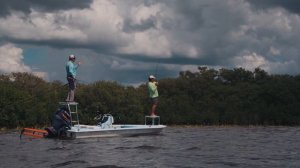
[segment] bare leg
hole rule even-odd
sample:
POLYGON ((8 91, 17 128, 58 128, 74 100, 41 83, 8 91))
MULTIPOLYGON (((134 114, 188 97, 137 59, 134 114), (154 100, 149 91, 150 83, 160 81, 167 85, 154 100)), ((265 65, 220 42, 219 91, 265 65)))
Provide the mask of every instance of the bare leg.
POLYGON ((155 104, 153 104, 151 109, 151 113, 152 117, 154 115, 156 115, 156 109, 157 105, 155 104))
POLYGON ((66 101, 74 101, 75 90, 73 90, 69 89, 68 95, 66 101))

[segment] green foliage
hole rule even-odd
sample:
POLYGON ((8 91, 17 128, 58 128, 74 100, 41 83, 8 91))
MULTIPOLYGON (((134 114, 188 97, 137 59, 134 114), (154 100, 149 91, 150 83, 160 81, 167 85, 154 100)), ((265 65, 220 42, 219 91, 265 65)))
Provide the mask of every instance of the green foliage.
MULTIPOLYGON (((157 111, 161 118, 161 122, 165 124, 188 124, 221 125, 225 124, 244 125, 300 125, 300 76, 278 75, 270 75, 263 70, 258 68, 251 72, 241 68, 216 70, 205 67, 199 67, 197 72, 184 71, 179 73, 179 77, 175 78, 167 78, 159 80, 159 105, 157 111)), ((51 117, 58 107, 58 102, 64 101, 67 93, 67 86, 63 83, 59 81, 47 82, 29 73, 14 73, 7 75, 0 75, 0 127, 15 128, 15 127, 34 126, 38 127, 51 125, 51 117)), ((144 116, 149 114, 151 106, 148 96, 146 84, 143 84, 137 87, 124 86, 112 81, 99 81, 89 84, 79 84, 76 91, 76 99, 79 103, 79 112, 81 123, 88 124, 96 124, 94 117, 100 114, 111 113, 115 118, 115 122, 120 123, 143 124, 144 120, 144 116)))
POLYGON ((13 128, 19 126, 29 125, 30 126, 37 125, 41 125, 48 124, 47 121, 48 119, 46 109, 42 107, 45 106, 44 97, 45 99, 46 95, 43 89, 45 89, 47 83, 40 79, 30 74, 26 73, 15 73, 8 76, 1 75, 0 80, 0 127, 4 127, 13 128))

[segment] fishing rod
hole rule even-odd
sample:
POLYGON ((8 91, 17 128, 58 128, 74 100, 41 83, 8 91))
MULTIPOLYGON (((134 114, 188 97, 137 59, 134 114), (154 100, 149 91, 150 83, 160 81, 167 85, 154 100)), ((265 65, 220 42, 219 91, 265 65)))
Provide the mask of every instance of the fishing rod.
POLYGON ((158 62, 155 67, 155 73, 154 73, 156 84, 158 84, 158 62))
POLYGON ((158 64, 156 64, 155 70, 155 74, 154 74, 157 80, 158 77, 157 74, 158 67, 158 64))

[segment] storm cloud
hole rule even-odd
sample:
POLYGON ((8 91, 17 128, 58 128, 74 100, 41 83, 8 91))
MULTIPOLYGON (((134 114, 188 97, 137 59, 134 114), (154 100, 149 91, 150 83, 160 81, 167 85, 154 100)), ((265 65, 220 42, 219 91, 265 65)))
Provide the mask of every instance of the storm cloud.
POLYGON ((51 12, 61 10, 66 10, 76 8, 80 9, 87 8, 88 8, 92 0, 85 0, 81 1, 75 0, 20 0, 0 0, 0 16, 6 16, 13 13, 17 11, 22 12, 26 14, 30 13, 33 9, 45 12, 51 12))
MULTIPOLYGON (((241 67, 251 70, 257 67, 264 69, 270 73, 279 73, 298 74, 300 69, 299 58, 300 41, 299 32, 300 20, 297 2, 293 1, 266 0, 262 1, 251 0, 191 0, 187 1, 175 0, 165 0, 161 1, 151 0, 127 0, 121 1, 117 0, 85 1, 36 1, 23 1, 24 5, 18 6, 17 1, 1 1, 2 15, 0 19, 0 41, 3 45, 7 43, 16 45, 25 49, 31 46, 50 50, 57 55, 65 56, 69 53, 82 55, 81 59, 87 62, 82 72, 87 81, 93 81, 100 78, 128 83, 143 81, 142 77, 153 72, 154 67, 158 66, 163 76, 176 76, 180 70, 195 69, 199 66, 220 67, 230 68, 241 67), (99 73, 100 69, 107 73, 99 73)), ((63 58, 50 54, 45 54, 46 60, 56 61, 63 58)), ((52 73, 51 79, 63 78, 60 73, 52 73)), ((49 67, 42 70, 46 72, 55 71, 57 67, 49 67)))
POLYGON ((300 1, 294 0, 248 0, 248 2, 252 4, 255 8, 262 9, 262 10, 266 9, 280 7, 278 8, 283 8, 293 13, 299 14, 300 12, 300 1))

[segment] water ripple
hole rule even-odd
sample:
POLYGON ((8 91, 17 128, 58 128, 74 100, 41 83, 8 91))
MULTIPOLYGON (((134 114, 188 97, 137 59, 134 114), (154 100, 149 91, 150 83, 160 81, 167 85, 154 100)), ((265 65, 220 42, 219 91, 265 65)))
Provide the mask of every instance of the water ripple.
POLYGON ((143 146, 138 146, 134 148, 137 149, 143 149, 150 150, 161 149, 158 147, 146 145, 141 145, 143 146))
POLYGON ((52 151, 61 150, 65 151, 66 150, 70 150, 65 147, 56 147, 54 148, 49 148, 48 151, 52 151))
POLYGON ((195 151, 193 150, 197 151, 200 151, 202 149, 199 147, 192 147, 185 149, 188 151, 195 151))
POLYGON ((123 150, 132 149, 132 147, 117 147, 113 149, 119 150, 123 150))
POLYGON ((100 165, 102 166, 98 166, 86 167, 89 168, 124 168, 126 167, 121 167, 113 165, 100 165))
POLYGON ((75 165, 79 164, 83 164, 88 162, 81 160, 72 160, 70 161, 65 162, 52 165, 50 166, 53 168, 65 166, 72 164, 77 164, 75 165))

